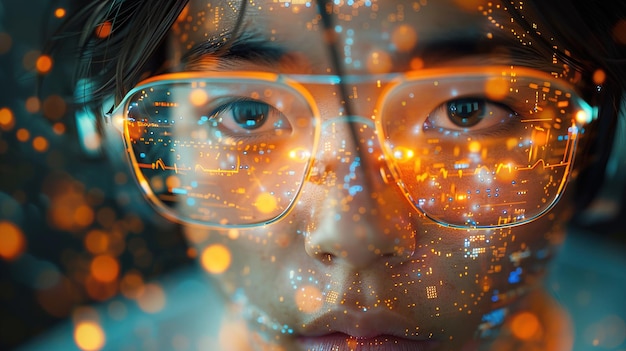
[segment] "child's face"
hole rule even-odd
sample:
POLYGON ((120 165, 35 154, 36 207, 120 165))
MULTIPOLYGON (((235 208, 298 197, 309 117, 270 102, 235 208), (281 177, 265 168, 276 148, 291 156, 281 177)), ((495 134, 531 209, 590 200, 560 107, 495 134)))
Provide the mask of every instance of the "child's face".
MULTIPOLYGON (((192 0, 169 35, 176 71, 255 71, 292 74, 361 76, 346 80, 344 97, 339 85, 326 80, 299 79, 300 93, 256 82, 265 97, 247 96, 245 102, 222 93, 229 105, 209 117, 223 132, 243 135, 227 145, 222 134, 207 134, 183 147, 186 135, 177 135, 179 168, 183 162, 205 177, 197 179, 217 183, 209 196, 234 199, 232 203, 204 210, 225 215, 229 224, 248 224, 257 216, 271 224, 219 229, 189 225, 184 229, 202 264, 231 300, 241 306, 252 345, 275 345, 271 350, 350 350, 363 343, 361 350, 426 350, 464 344, 475 336, 487 336, 511 304, 530 287, 551 254, 555 239, 554 221, 561 217, 558 205, 537 219, 518 226, 497 227, 505 221, 525 221, 546 210, 561 190, 569 169, 571 140, 576 136, 570 109, 576 103, 545 74, 568 75, 562 64, 530 51, 523 33, 498 5, 468 1, 338 1, 331 31, 325 31, 314 1, 251 1, 247 7, 241 42, 234 47, 238 54, 217 58, 210 55, 176 62, 198 44, 207 41, 218 42, 234 24, 236 4, 192 0), (430 76, 388 93, 393 80, 379 75, 411 71, 427 72, 430 76), (290 96, 283 100, 302 107, 298 119, 288 115, 289 107, 265 105, 281 100, 268 95, 290 96), (225 144, 221 151, 202 151, 202 140, 225 144), (334 43, 343 72, 336 71, 328 44, 334 43), (253 216, 244 218, 233 206, 253 208, 253 216), (296 202, 285 215, 272 222, 281 212, 294 197, 296 202), (229 175, 226 169, 235 163, 238 173, 229 175), (305 110, 319 116, 307 120, 305 110)), ((178 209, 180 217, 199 216, 202 200, 197 199, 178 209)), ((218 86, 246 90, 242 82, 218 86)))

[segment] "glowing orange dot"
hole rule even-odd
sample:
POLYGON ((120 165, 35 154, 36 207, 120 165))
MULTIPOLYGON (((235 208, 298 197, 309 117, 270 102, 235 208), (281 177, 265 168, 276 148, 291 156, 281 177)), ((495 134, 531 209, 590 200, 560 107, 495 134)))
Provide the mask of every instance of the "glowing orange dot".
POLYGON ((2 221, 0 224, 0 256, 6 260, 11 260, 15 259, 21 255, 24 250, 26 242, 22 232, 16 225, 11 222, 6 221, 2 221))
POLYGON ((84 240, 86 249, 93 254, 100 254, 106 252, 109 246, 110 240, 107 232, 100 230, 95 229, 88 232, 84 240))
POLYGON ((181 184, 180 179, 177 177, 172 175, 172 176, 167 177, 166 181, 166 185, 168 189, 171 189, 179 187, 181 184))
POLYGON ((3 129, 7 130, 13 128, 15 121, 13 113, 9 108, 0 108, 0 127, 3 129))
POLYGON ((479 152, 480 151, 482 147, 480 143, 476 141, 472 141, 471 143, 470 141, 468 148, 470 152, 475 153, 479 152))
POLYGON ((99 38, 106 38, 111 34, 112 30, 112 26, 111 22, 107 21, 105 22, 100 24, 96 27, 95 31, 95 35, 99 38))
POLYGON ((206 104, 209 98, 209 97, 206 91, 202 89, 195 89, 190 93, 189 97, 189 101, 195 106, 201 106, 206 104))
POLYGON ((37 59, 36 63, 36 67, 39 73, 42 74, 48 73, 51 70, 53 63, 52 59, 47 55, 42 55, 37 59))
POLYGON ((396 47, 399 52, 407 52, 413 49, 417 43, 417 33, 415 29, 411 26, 404 24, 397 27, 393 32, 391 36, 391 41, 396 47))
POLYGON ((277 201, 275 197, 272 195, 268 193, 262 193, 257 197, 255 202, 254 205, 260 212, 265 213, 270 213, 276 210, 277 205, 277 201))
POLYGON ((25 104, 26 110, 31 113, 34 113, 40 110, 41 104, 40 99, 37 97, 33 96, 26 99, 25 104))
POLYGON ((604 83, 606 79, 606 74, 603 70, 599 69, 593 73, 593 77, 592 78, 594 83, 598 85, 599 85, 604 83))
POLYGON ((323 305, 323 300, 321 291, 316 287, 311 285, 307 285, 297 290, 295 294, 295 300, 296 304, 300 310, 306 313, 313 313, 319 310, 323 305))
POLYGON ((17 130, 16 135, 17 139, 22 142, 27 142, 30 137, 30 133, 27 129, 23 128, 21 128, 17 130))
POLYGON ((532 338, 537 335, 540 330, 541 326, 539 321, 536 315, 532 313, 528 312, 522 312, 514 316, 511 323, 511 328, 513 335, 517 338, 521 340, 528 340, 532 338))
POLYGON ((47 139, 41 136, 38 136, 33 139, 33 148, 37 151, 41 152, 45 152, 48 148, 48 143, 47 139))
POLYGON ((423 68, 424 66, 424 60, 418 57, 414 57, 416 58, 412 58, 410 62, 410 66, 411 70, 419 70, 423 68))
POLYGON ((92 351, 99 350, 103 348, 106 342, 105 334, 102 328, 97 323, 93 322, 82 322, 77 324, 74 331, 74 339, 77 345, 81 350, 88 351, 92 351))
POLYGON ((163 290, 159 285, 150 283, 152 284, 146 284, 142 292, 138 297, 137 302, 140 308, 144 311, 150 313, 155 313, 161 310, 165 307, 166 302, 166 298, 165 294, 163 290))
POLYGON ((54 13, 55 17, 60 18, 64 17, 66 14, 66 10, 63 8, 57 8, 54 13))
POLYGON ((61 135, 64 133, 65 133, 66 128, 64 124, 60 122, 58 122, 53 125, 53 130, 57 135, 61 135))
POLYGON ((81 227, 85 227, 93 223, 95 216, 93 209, 87 205, 80 205, 75 209, 74 216, 74 222, 81 227))
POLYGON ((492 78, 487 81, 485 85, 485 89, 487 97, 492 100, 498 101, 504 99, 507 95, 509 91, 509 83, 505 79, 501 78, 492 78))
POLYGON ((91 263, 90 268, 92 276, 97 280, 103 282, 111 282, 116 279, 119 273, 119 264, 117 260, 113 257, 109 255, 101 255, 94 258, 91 263))
POLYGON ((203 250, 201 257, 201 263, 205 270, 210 273, 215 274, 219 274, 225 272, 229 267, 231 263, 231 254, 229 249, 223 245, 219 244, 215 244, 207 247, 203 250))

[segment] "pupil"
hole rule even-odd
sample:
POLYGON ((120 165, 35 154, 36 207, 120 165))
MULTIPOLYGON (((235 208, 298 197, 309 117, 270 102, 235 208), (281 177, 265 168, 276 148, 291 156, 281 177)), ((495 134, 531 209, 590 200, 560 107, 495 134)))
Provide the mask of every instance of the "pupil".
POLYGON ((479 123, 484 118, 485 108, 485 101, 481 99, 468 98, 466 99, 459 99, 447 103, 448 118, 456 125, 462 127, 470 127, 479 123))
POLYGON ((243 129, 254 129, 260 127, 266 121, 269 110, 269 105, 253 101, 243 101, 236 104, 232 107, 232 112, 235 120, 243 129))

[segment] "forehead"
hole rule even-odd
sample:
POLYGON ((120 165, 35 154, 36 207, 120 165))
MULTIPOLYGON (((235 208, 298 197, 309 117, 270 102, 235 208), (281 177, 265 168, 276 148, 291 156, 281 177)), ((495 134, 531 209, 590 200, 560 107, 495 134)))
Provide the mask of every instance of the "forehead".
MULTIPOLYGON (((511 21, 505 8, 498 3, 476 0, 438 0, 404 1, 382 0, 334 0, 332 6, 324 9, 330 13, 331 23, 325 22, 320 13, 319 4, 314 1, 300 0, 274 0, 262 1, 252 0, 247 3, 242 18, 239 44, 248 44, 243 49, 278 52, 283 57, 297 58, 296 70, 307 70, 311 73, 328 73, 333 71, 329 53, 329 45, 334 45, 341 64, 350 72, 384 73, 396 70, 407 70, 412 66, 434 65, 441 62, 462 60, 471 55, 486 55, 497 64, 509 63, 510 52, 497 49, 522 47, 526 44, 516 32, 522 32, 511 21)), ((233 39, 232 33, 239 19, 241 2, 237 1, 221 1, 191 0, 188 7, 180 17, 170 35, 171 45, 182 56, 208 43, 219 44, 233 39)))

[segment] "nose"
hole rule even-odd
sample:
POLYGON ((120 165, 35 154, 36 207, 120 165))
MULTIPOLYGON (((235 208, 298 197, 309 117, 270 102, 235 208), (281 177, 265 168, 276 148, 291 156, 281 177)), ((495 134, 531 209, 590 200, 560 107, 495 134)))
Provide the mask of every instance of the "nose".
POLYGON ((309 180, 305 188, 312 205, 306 230, 305 249, 308 255, 328 264, 340 264, 347 265, 354 269, 363 269, 378 262, 390 264, 397 263, 410 258, 415 250, 416 218, 418 216, 395 184, 387 168, 373 125, 370 120, 342 118, 327 122, 322 131, 320 144, 309 180))

